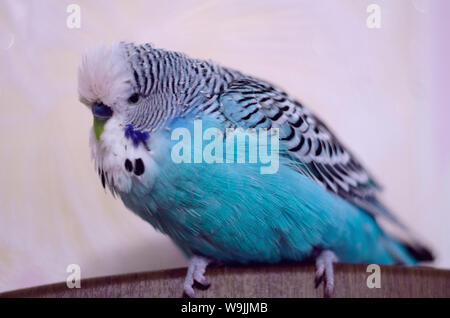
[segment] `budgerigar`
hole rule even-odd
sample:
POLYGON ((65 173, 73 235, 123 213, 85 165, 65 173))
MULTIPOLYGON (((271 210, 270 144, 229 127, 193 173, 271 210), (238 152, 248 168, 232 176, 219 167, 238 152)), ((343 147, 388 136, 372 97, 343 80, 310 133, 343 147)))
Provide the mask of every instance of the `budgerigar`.
POLYGON ((311 111, 282 90, 265 81, 219 65, 213 62, 190 58, 184 54, 155 48, 148 44, 140 45, 121 42, 108 47, 103 45, 86 52, 79 67, 78 82, 79 100, 91 109, 94 119, 90 142, 92 155, 103 186, 120 197, 126 206, 158 230, 168 235, 190 260, 183 290, 189 296, 194 297, 193 281, 206 285, 205 270, 210 262, 251 264, 315 260, 317 282, 324 282, 325 296, 330 296, 334 287, 333 262, 415 265, 419 261, 432 261, 432 255, 377 199, 378 185, 357 159, 311 111), (278 128, 279 152, 279 165, 276 173, 261 173, 261 163, 240 162, 175 162, 172 157, 174 143, 173 130, 182 127, 193 133, 198 119, 203 123, 203 128, 214 127, 225 132, 227 128, 278 128), (389 235, 377 222, 383 218, 407 234, 401 240, 389 235))

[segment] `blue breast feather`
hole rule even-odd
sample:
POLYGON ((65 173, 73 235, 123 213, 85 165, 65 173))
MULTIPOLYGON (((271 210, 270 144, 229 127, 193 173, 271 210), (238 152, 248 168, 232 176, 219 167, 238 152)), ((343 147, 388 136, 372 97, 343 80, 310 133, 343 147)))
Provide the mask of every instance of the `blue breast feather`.
MULTIPOLYGON (((342 262, 387 264, 400 263, 412 265, 416 262, 403 246, 383 232, 372 216, 359 208, 329 192, 313 181, 292 169, 292 162, 286 157, 280 156, 280 167, 276 174, 260 174, 260 164, 238 164, 174 163, 169 154, 175 141, 171 141, 169 130, 151 135, 149 143, 158 173, 147 178, 155 178, 152 190, 146 188, 145 184, 133 176, 133 186, 129 193, 119 193, 125 205, 157 229, 166 234, 188 255, 197 254, 225 262, 247 263, 252 262, 274 263, 282 261, 299 261, 309 257, 314 248, 331 249, 342 262)), ((193 132, 192 118, 176 119, 170 127, 186 127, 193 132)), ((222 125, 209 118, 203 118, 203 129, 222 125)))

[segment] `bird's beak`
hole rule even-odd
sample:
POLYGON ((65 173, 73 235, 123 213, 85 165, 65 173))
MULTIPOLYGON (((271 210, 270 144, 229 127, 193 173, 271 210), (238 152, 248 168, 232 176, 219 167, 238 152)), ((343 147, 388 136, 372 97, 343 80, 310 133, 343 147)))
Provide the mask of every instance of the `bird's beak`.
POLYGON ((92 108, 92 112, 94 116, 94 122, 93 127, 96 138, 99 141, 102 134, 103 133, 105 124, 108 119, 113 116, 113 111, 110 107, 103 104, 97 103, 98 104, 94 104, 92 108))
POLYGON ((92 110, 94 117, 101 120, 105 120, 105 121, 110 118, 113 114, 113 112, 111 108, 110 107, 103 104, 101 104, 97 103, 93 105, 92 110))

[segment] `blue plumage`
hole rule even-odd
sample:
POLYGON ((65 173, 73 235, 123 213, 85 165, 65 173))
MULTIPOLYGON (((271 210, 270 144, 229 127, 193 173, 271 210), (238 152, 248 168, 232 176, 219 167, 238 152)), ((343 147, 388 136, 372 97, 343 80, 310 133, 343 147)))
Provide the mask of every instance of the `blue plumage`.
MULTIPOLYGON (((398 263, 415 264, 415 261, 401 245, 386 235, 371 216, 361 209, 331 193, 310 179, 292 169, 288 157, 281 157, 279 172, 272 174, 260 174, 260 164, 217 163, 213 164, 173 163, 170 159, 170 150, 174 143, 170 139, 170 130, 153 135, 149 142, 150 149, 155 149, 154 159, 159 171, 150 192, 145 183, 135 178, 130 193, 119 193, 126 206, 174 240, 188 256, 203 255, 220 261, 245 263, 254 262, 275 263, 281 261, 298 261, 309 257, 314 249, 331 249, 342 262, 356 262, 386 264, 398 263)), ((193 132, 192 119, 180 119, 172 122, 172 128, 176 126, 187 127, 193 132)), ((202 120, 216 127, 222 124, 209 120, 202 120)))
POLYGON ((149 132, 145 131, 136 130, 134 129, 132 124, 128 124, 125 129, 124 135, 126 139, 130 138, 133 142, 133 144, 136 148, 140 143, 145 144, 150 135, 149 132))

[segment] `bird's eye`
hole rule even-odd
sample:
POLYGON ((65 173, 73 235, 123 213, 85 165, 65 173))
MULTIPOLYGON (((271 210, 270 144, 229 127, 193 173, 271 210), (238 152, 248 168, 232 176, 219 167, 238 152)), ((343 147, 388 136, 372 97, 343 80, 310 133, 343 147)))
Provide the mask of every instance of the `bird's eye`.
POLYGON ((139 94, 137 93, 135 93, 129 97, 128 102, 133 104, 137 103, 139 99, 139 94))

